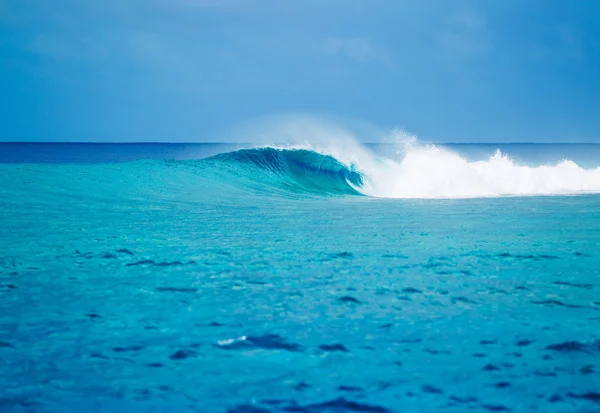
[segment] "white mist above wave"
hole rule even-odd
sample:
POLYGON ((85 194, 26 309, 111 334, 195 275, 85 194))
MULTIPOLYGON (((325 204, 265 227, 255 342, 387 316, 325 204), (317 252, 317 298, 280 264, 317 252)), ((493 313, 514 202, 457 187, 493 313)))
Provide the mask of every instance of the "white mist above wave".
POLYGON ((334 157, 344 164, 360 172, 365 179, 363 186, 356 189, 368 196, 387 198, 463 198, 578 194, 589 193, 600 193, 600 167, 586 169, 567 159, 554 164, 530 166, 517 164, 508 154, 503 154, 498 150, 490 158, 472 162, 450 149, 430 144, 421 144, 415 137, 399 130, 384 138, 395 143, 396 153, 387 157, 381 157, 356 141, 355 134, 330 121, 306 116, 287 116, 270 122, 262 130, 261 136, 264 142, 281 142, 282 135, 290 143, 285 145, 264 145, 286 149, 308 149, 334 157))

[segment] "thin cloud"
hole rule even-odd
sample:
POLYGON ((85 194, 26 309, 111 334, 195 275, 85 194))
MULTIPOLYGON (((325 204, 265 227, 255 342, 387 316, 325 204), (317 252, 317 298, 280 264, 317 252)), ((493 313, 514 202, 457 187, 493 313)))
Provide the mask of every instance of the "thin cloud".
POLYGON ((559 51, 568 59, 579 63, 583 62, 585 54, 585 45, 581 34, 576 27, 563 26, 558 30, 559 38, 559 51))
POLYGON ((373 60, 377 60, 386 63, 389 61, 389 56, 384 50, 374 45, 368 40, 364 38, 352 38, 333 37, 326 39, 322 46, 322 52, 331 56, 345 56, 351 59, 362 62, 373 60))
POLYGON ((451 60, 459 60, 487 55, 491 49, 491 33, 484 15, 480 13, 472 11, 455 14, 449 21, 446 27, 439 37, 439 45, 444 55, 451 60))
POLYGON ((231 0, 163 0, 162 2, 166 5, 170 5, 187 7, 204 8, 234 9, 236 9, 250 6, 253 1, 231 0))
POLYGON ((69 60, 75 58, 79 58, 83 50, 83 46, 82 42, 76 41, 70 41, 63 37, 59 36, 44 34, 39 34, 34 37, 31 42, 29 48, 31 52, 55 60, 69 60))
POLYGON ((0 21, 8 21, 10 18, 10 12, 7 1, 1 0, 0 1, 0 21))

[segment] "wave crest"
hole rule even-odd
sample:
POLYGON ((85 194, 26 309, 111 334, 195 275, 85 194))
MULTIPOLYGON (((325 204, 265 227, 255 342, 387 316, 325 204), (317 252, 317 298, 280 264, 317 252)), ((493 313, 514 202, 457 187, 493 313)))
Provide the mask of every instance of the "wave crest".
POLYGON ((254 179, 262 179, 262 183, 290 191, 299 192, 308 192, 324 194, 361 194, 356 190, 363 185, 363 175, 351 166, 347 166, 331 155, 324 154, 308 149, 278 149, 270 147, 262 148, 246 149, 220 154, 207 159, 207 161, 236 168, 236 173, 254 179), (247 176, 258 173, 262 175, 247 176))

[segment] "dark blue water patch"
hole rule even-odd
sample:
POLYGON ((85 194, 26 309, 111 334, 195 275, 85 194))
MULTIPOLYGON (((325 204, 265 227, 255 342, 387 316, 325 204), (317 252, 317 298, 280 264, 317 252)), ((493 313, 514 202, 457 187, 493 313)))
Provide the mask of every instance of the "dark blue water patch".
POLYGON ((342 303, 359 304, 361 304, 361 301, 351 296, 343 296, 339 298, 338 297, 338 301, 342 303))
POLYGON ((501 369, 497 366, 493 364, 487 364, 481 369, 484 371, 500 371, 501 369))
POLYGON ((270 410, 252 405, 248 404, 245 404, 241 405, 235 406, 227 410, 227 413, 270 413, 270 410))
POLYGON ((479 399, 478 398, 473 396, 462 397, 451 395, 453 396, 448 396, 450 401, 462 404, 467 404, 478 403, 479 399))
POLYGON ((546 300, 535 300, 529 301, 533 304, 564 307, 569 308, 584 308, 584 307, 577 305, 572 304, 564 303, 558 300, 550 299, 546 300))
POLYGON ((496 383, 494 385, 495 388, 506 388, 511 387, 511 383, 509 382, 504 381, 496 383))
POLYGON ((146 364, 146 367, 155 368, 161 368, 165 366, 163 365, 165 364, 156 362, 154 363, 150 363, 146 364))
POLYGON ((360 403, 342 398, 338 398, 333 400, 320 403, 305 405, 292 405, 284 408, 283 411, 297 413, 310 413, 333 412, 351 412, 374 413, 388 413, 392 411, 381 406, 363 403, 360 403))
POLYGON ((363 345, 358 348, 362 349, 367 350, 369 351, 373 351, 377 349, 373 346, 369 345, 363 345))
POLYGON ((580 394, 572 393, 573 392, 567 393, 567 396, 571 398, 584 400, 592 402, 598 404, 600 404, 600 392, 593 391, 580 394))
POLYGON ((3 341, 0 341, 0 348, 15 348, 11 343, 3 341))
POLYGON ((421 343, 423 340, 420 338, 405 338, 407 339, 402 339, 398 340, 398 343, 407 344, 412 344, 421 343))
POLYGON ((158 292, 166 292, 185 293, 197 293, 198 290, 196 288, 178 287, 159 287, 155 289, 158 292))
POLYGON ((402 292, 409 294, 420 294, 424 293, 420 290, 415 288, 410 287, 402 289, 402 292))
POLYGON ((355 255, 349 252, 340 252, 338 253, 330 254, 329 257, 333 259, 352 259, 354 256, 355 255))
POLYGON ((523 347, 528 346, 536 342, 536 340, 532 340, 524 339, 516 342, 516 346, 523 347))
POLYGON ((515 287, 515 290, 522 291, 527 291, 531 290, 529 288, 525 286, 520 285, 515 287))
POLYGON ((218 348, 229 350, 265 349, 266 350, 283 350, 293 352, 301 352, 304 350, 301 345, 287 342, 283 337, 275 334, 268 334, 261 336, 253 336, 241 337, 237 339, 226 340, 220 341, 217 345, 218 348))
POLYGON ((4 257, 0 257, 0 268, 9 269, 9 270, 14 269, 16 269, 18 265, 17 261, 14 257, 8 256, 2 256, 4 257))
POLYGON ((333 253, 327 254, 321 258, 315 259, 312 258, 307 260, 307 262, 320 262, 324 263, 333 261, 338 260, 350 260, 354 258, 354 254, 346 251, 342 251, 344 252, 333 253))
POLYGON ((294 386, 294 390, 299 391, 303 391, 312 387, 308 384, 304 382, 300 382, 294 386))
POLYGON ((116 352, 137 352, 141 351, 144 347, 142 346, 136 345, 138 346, 117 347, 113 348, 113 351, 116 352))
POLYGON ((598 352, 600 352, 600 339, 589 343, 587 342, 569 341, 565 342, 546 346, 546 349, 549 350, 566 353, 579 352, 591 354, 598 352))
POLYGON ((16 407, 24 408, 28 409, 27 412, 35 410, 28 410, 34 408, 40 404, 28 397, 0 397, 0 411, 4 411, 5 407, 7 412, 9 411, 13 411, 13 408, 16 407))
POLYGON ((593 365, 586 365, 579 370, 580 373, 584 375, 594 374, 595 372, 595 366, 593 365))
POLYGON ((361 392, 364 390, 360 387, 352 386, 341 385, 338 387, 338 391, 345 392, 361 392))
POLYGON ((559 259, 560 257, 553 255, 542 254, 537 256, 541 259, 552 260, 559 259))
POLYGON ((445 350, 438 350, 427 348, 426 347, 423 351, 429 354, 436 355, 448 355, 453 354, 449 351, 445 350))
POLYGON ((126 249, 120 249, 113 252, 104 252, 100 253, 88 252, 82 252, 78 250, 75 250, 75 255, 82 258, 87 259, 99 258, 106 259, 117 259, 119 255, 125 255, 130 256, 134 255, 132 252, 126 249))
POLYGON ((549 402, 554 404, 560 402, 561 402, 565 399, 559 395, 552 395, 548 400, 549 402))
POLYGON ((131 359, 132 358, 120 357, 110 357, 105 355, 101 353, 92 353, 91 355, 90 353, 90 358, 97 359, 105 360, 118 361, 129 363, 135 363, 135 360, 131 359))
POLYGON ((460 303, 471 304, 478 304, 477 302, 466 297, 460 296, 456 297, 451 297, 451 302, 454 304, 460 303))
POLYGON ((501 405, 486 404, 482 404, 481 407, 489 411, 499 412, 504 411, 510 411, 510 409, 508 407, 501 405))
POLYGON ((89 252, 83 253, 78 250, 75 250, 75 254, 83 258, 87 259, 91 259, 95 257, 95 254, 91 252, 89 252))
POLYGON ((324 344, 325 345, 319 345, 318 349, 328 352, 341 352, 348 353, 349 351, 344 345, 337 343, 335 344, 328 345, 324 344))
POLYGON ((181 360, 197 356, 198 354, 196 351, 188 349, 180 349, 169 356, 169 359, 174 360, 181 360))
POLYGON ((568 286, 576 288, 588 289, 592 289, 593 287, 593 285, 592 284, 588 284, 572 283, 568 282, 556 281, 557 282, 553 282, 553 284, 558 285, 568 286))
POLYGON ((433 269, 438 268, 447 264, 440 262, 436 262, 432 260, 429 260, 431 261, 421 265, 421 266, 426 269, 433 269))
POLYGON ((523 354, 518 352, 514 352, 512 353, 507 353, 508 356, 511 356, 517 358, 522 358, 523 356, 523 354))
POLYGON ((435 387, 431 385, 423 385, 421 389, 423 391, 421 392, 432 394, 443 394, 443 393, 442 389, 435 387))
POLYGON ((482 345, 494 345, 498 343, 498 340, 496 339, 492 340, 481 340, 480 343, 482 345))
POLYGON ((555 260, 561 258, 555 255, 543 254, 538 255, 526 254, 518 254, 502 253, 495 256, 501 258, 507 258, 525 260, 532 260, 536 261, 545 260, 555 260))
POLYGON ((195 263, 195 261, 189 261, 185 263, 181 262, 182 261, 162 262, 157 262, 153 260, 143 260, 132 263, 129 263, 125 265, 129 267, 136 266, 142 266, 146 265, 160 267, 167 267, 178 266, 191 265, 195 263))

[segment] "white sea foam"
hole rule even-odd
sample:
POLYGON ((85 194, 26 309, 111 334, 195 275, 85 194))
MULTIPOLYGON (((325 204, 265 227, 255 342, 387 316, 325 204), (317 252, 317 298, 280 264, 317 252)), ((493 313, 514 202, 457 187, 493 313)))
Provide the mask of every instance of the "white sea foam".
POLYGON ((361 190, 367 195, 390 198, 459 198, 573 194, 600 192, 600 168, 584 169, 568 159, 554 165, 532 166, 519 165, 498 151, 487 160, 470 162, 454 152, 431 145, 424 147, 412 147, 396 161, 388 159, 376 162, 369 160, 366 167, 362 169, 360 162, 356 165, 367 177, 367 182, 361 190))

